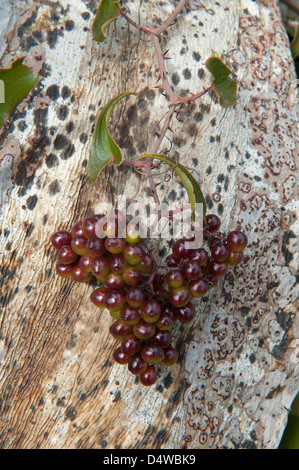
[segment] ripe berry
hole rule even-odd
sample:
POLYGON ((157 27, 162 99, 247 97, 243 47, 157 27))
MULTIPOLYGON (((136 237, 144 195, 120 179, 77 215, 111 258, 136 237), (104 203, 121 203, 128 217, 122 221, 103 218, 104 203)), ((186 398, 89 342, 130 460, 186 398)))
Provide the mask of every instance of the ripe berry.
POLYGON ((109 260, 109 266, 112 272, 117 273, 117 274, 122 273, 127 265, 127 264, 122 254, 117 254, 119 255, 111 255, 110 259, 109 260))
POLYGON ((93 272, 95 276, 104 276, 108 274, 110 270, 108 258, 107 258, 103 256, 101 257, 97 257, 92 259, 91 264, 92 272, 93 272))
POLYGON ((228 265, 225 263, 224 262, 220 263, 214 261, 210 263, 209 269, 209 273, 216 277, 218 277, 222 276, 226 274, 228 270, 228 265))
POLYGON ((136 265, 141 263, 143 259, 144 255, 144 252, 142 248, 138 245, 129 245, 127 244, 124 249, 123 254, 124 257, 127 262, 132 265, 136 265))
POLYGON ((123 365, 128 363, 130 359, 129 355, 123 353, 122 349, 123 348, 119 347, 113 352, 113 359, 118 363, 123 365))
POLYGON ((142 276, 139 270, 136 268, 132 266, 133 267, 129 267, 125 268, 122 275, 124 280, 127 285, 132 286, 136 286, 141 283, 142 279, 142 276))
POLYGON ((113 237, 110 238, 106 238, 104 244, 105 242, 105 247, 108 252, 112 254, 119 254, 123 252, 126 245, 126 243, 124 239, 123 238, 113 237))
POLYGON ((164 357, 160 363, 166 366, 171 366, 177 361, 178 355, 177 351, 173 348, 173 347, 169 346, 168 347, 164 349, 164 357))
POLYGON ((181 271, 177 270, 172 270, 168 272, 165 277, 166 283, 171 287, 175 288, 179 287, 183 284, 184 278, 184 277, 181 271))
POLYGON ((214 244, 211 250, 211 254, 213 259, 217 262, 221 262, 225 261, 229 253, 229 252, 226 246, 223 242, 219 241, 219 242, 214 244))
POLYGON ((93 238, 96 237, 96 225, 98 221, 99 220, 95 217, 87 217, 82 223, 82 231, 84 236, 89 239, 89 238, 93 238))
POLYGON ((58 262, 64 264, 72 264, 77 260, 78 256, 69 245, 66 245, 59 249, 58 254, 58 262))
POLYGON ((156 330, 156 326, 152 323, 149 323, 141 319, 138 324, 134 325, 133 328, 133 332, 137 338, 144 340, 146 340, 150 339, 154 335, 156 330))
POLYGON ((227 245, 229 250, 235 252, 242 251, 247 245, 248 241, 247 236, 242 232, 237 230, 229 233, 227 237, 227 245))
POLYGON ((141 374, 142 373, 147 369, 148 363, 142 359, 141 355, 138 353, 137 353, 130 357, 130 359, 128 365, 128 369, 132 374, 137 375, 141 374))
POLYGON ((124 354, 128 355, 132 355, 136 353, 140 350, 141 346, 141 341, 137 338, 136 338, 134 334, 131 333, 122 339, 121 348, 124 354))
POLYGON ((170 344, 171 340, 171 334, 169 330, 164 330, 164 331, 157 328, 155 333, 151 339, 152 342, 156 343, 163 348, 167 347, 170 344))
POLYGON ((202 272, 200 264, 196 261, 191 261, 189 260, 185 262, 182 267, 182 272, 184 277, 189 280, 195 280, 199 278, 202 272))
POLYGON ((78 265, 83 269, 86 271, 91 273, 92 271, 91 263, 92 259, 89 255, 86 255, 79 258, 78 265))
POLYGON ((82 236, 83 237, 77 237, 73 238, 71 242, 71 246, 74 252, 80 256, 83 256, 88 254, 87 248, 86 245, 87 240, 86 238, 82 236))
POLYGON ((124 293, 119 290, 113 290, 109 291, 109 289, 105 300, 105 304, 106 308, 112 312, 117 312, 122 310, 126 303, 126 301, 124 293))
POLYGON ((147 386, 151 386, 155 384, 157 379, 157 373, 154 367, 152 366, 148 366, 146 370, 142 373, 139 375, 139 379, 142 385, 147 386))
POLYGON ((78 222, 72 227, 71 232, 71 234, 72 238, 79 237, 83 236, 82 223, 83 222, 78 222))
POLYGON ((115 237, 119 236, 120 238, 124 238, 126 233, 126 223, 124 214, 121 211, 117 210, 113 210, 108 216, 103 228, 106 237, 115 237))
POLYGON ((176 309, 176 316, 178 320, 184 323, 188 323, 192 321, 196 314, 196 311, 194 305, 190 302, 186 304, 186 305, 176 309))
POLYGON ((149 342, 142 346, 140 353, 143 360, 149 363, 156 363, 160 362, 163 358, 164 355, 162 347, 158 344, 153 342, 149 342))
POLYGON ((106 251, 105 246, 105 244, 103 240, 99 238, 95 237, 94 237, 87 240, 86 245, 87 251, 90 256, 95 257, 104 255, 106 251))
POLYGON ((156 321, 156 326, 158 329, 163 331, 168 330, 173 326, 175 322, 175 318, 174 311, 171 312, 168 308, 168 310, 163 309, 161 314, 157 322, 156 321))
POLYGON ((141 317, 138 308, 133 307, 129 305, 125 305, 121 311, 120 314, 120 319, 125 323, 131 326, 135 325, 140 322, 141 317))
POLYGON ((78 265, 73 267, 72 276, 75 281, 79 282, 83 282, 87 281, 90 277, 90 273, 89 273, 83 269, 78 265))
POLYGON ((152 256, 149 254, 145 253, 141 262, 135 265, 136 267, 141 273, 148 274, 152 272, 154 266, 154 262, 152 256))
POLYGON ((108 289, 104 287, 101 287, 96 289, 91 293, 90 297, 91 301, 98 307, 101 308, 105 308, 105 303, 108 291, 108 289))
POLYGON ((57 249, 58 250, 64 246, 67 245, 71 245, 71 241, 72 239, 71 235, 68 231, 64 230, 62 230, 53 234, 51 240, 53 247, 57 249))
POLYGON ((208 282, 202 278, 199 278, 199 279, 192 281, 189 284, 189 290, 190 294, 194 297, 201 297, 206 294, 206 293, 208 290, 208 282))
POLYGON ((132 332, 132 327, 123 323, 121 320, 117 320, 117 321, 113 323, 110 327, 110 332, 113 337, 118 340, 121 340, 132 332))
POLYGON ((140 314, 143 320, 149 323, 154 323, 159 319, 161 312, 161 305, 159 301, 153 298, 146 301, 142 306, 140 310, 140 314))
POLYGON ((74 265, 70 264, 71 265, 66 265, 61 263, 57 263, 56 266, 56 272, 60 277, 67 278, 72 276, 72 272, 74 267, 74 265))
POLYGON ((137 307, 138 308, 142 306, 145 301, 145 294, 141 287, 130 287, 126 292, 126 300, 129 305, 133 307, 137 307))
POLYGON ((204 266, 207 262, 209 258, 208 255, 207 251, 203 248, 198 248, 200 249, 195 250, 191 253, 189 258, 191 262, 192 261, 196 261, 198 262, 200 266, 204 266))
POLYGON ((109 273, 106 278, 105 280, 105 284, 108 289, 113 290, 117 290, 122 289, 125 285, 125 283, 121 275, 119 274, 113 273, 109 273))
POLYGON ((188 249, 187 246, 186 247, 188 241, 185 239, 178 239, 174 244, 172 248, 172 252, 175 258, 179 258, 177 259, 184 258, 188 258, 191 253, 191 249, 188 249))
POLYGON ((134 244, 138 243, 141 239, 139 232, 140 231, 136 228, 135 223, 130 223, 130 221, 127 225, 126 230, 126 235, 125 240, 127 243, 134 244))
POLYGON ((234 252, 230 252, 226 260, 226 262, 230 265, 234 266, 238 264, 242 261, 244 256, 244 252, 242 251, 236 251, 234 252))
POLYGON ((220 227, 221 223, 220 219, 217 215, 211 214, 210 214, 205 217, 204 228, 205 229, 212 233, 214 233, 218 231, 220 227))
POLYGON ((186 286, 182 286, 178 288, 171 288, 169 294, 169 302, 175 307, 181 307, 187 304, 189 300, 189 293, 188 288, 184 287, 186 286))

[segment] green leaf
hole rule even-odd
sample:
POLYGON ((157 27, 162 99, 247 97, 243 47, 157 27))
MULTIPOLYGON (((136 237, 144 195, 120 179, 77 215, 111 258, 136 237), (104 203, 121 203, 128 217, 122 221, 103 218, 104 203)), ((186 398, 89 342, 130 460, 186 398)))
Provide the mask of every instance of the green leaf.
POLYGON ((0 128, 13 110, 26 96, 36 84, 38 80, 30 69, 22 64, 23 58, 20 58, 13 62, 10 68, 0 70, 0 128))
POLYGON ((124 92, 112 98, 103 108, 97 120, 89 159, 88 174, 91 181, 95 182, 103 169, 111 162, 115 165, 119 166, 122 162, 122 155, 118 146, 111 136, 108 127, 109 119, 115 105, 124 97, 130 95, 137 95, 133 92, 124 92))
POLYGON ((153 154, 151 155, 143 155, 136 160, 139 160, 148 158, 157 159, 161 161, 171 167, 177 174, 181 180, 187 192, 192 212, 194 212, 196 203, 200 203, 203 204, 203 216, 206 212, 206 203, 202 192, 198 182, 188 170, 181 164, 162 154, 153 154))
POLYGON ((119 1, 105 0, 101 0, 95 17, 92 25, 92 29, 93 37, 96 41, 101 42, 105 41, 105 37, 104 33, 112 21, 113 21, 117 18, 119 9, 119 1))
POLYGON ((205 63, 205 67, 209 70, 213 77, 213 87, 216 92, 219 96, 219 103, 222 107, 227 108, 235 104, 236 100, 237 90, 237 80, 233 80, 229 75, 233 72, 217 57, 210 57, 205 63))

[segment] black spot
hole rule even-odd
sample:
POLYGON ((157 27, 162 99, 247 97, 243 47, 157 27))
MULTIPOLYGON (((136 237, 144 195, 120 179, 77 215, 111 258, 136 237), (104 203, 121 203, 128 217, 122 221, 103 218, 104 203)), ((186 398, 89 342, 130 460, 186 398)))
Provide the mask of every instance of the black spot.
POLYGON ((252 352, 249 356, 249 361, 252 363, 254 363, 256 359, 254 352, 253 354, 252 352))
POLYGON ((213 118, 210 123, 212 127, 213 125, 213 128, 216 124, 216 120, 217 119, 213 118))
POLYGON ((62 105, 58 108, 57 113, 59 120, 65 120, 67 117, 69 113, 69 109, 68 106, 64 105, 62 105))
POLYGON ((258 182, 262 180, 261 179, 260 177, 256 175, 255 177, 254 175, 254 179, 258 182))
POLYGON ((74 21, 70 20, 67 20, 65 23, 65 29, 68 31, 72 31, 74 27, 75 24, 74 21))
POLYGON ((38 199, 39 198, 35 195, 28 197, 27 201, 25 202, 27 202, 27 206, 29 210, 33 210, 35 207, 38 199))
POLYGON ((66 129, 66 130, 69 134, 70 133, 74 130, 75 127, 73 122, 71 121, 67 124, 66 129))
POLYGON ((47 88, 46 95, 51 99, 55 101, 59 96, 59 86, 58 86, 54 84, 47 88))
POLYGON ((199 53, 195 51, 193 51, 192 56, 194 60, 198 62, 199 60, 200 62, 201 57, 199 53))
POLYGON ((172 383, 173 381, 173 379, 170 372, 169 372, 165 378, 164 377, 163 383, 165 388, 168 389, 172 383))
POLYGON ((209 176, 212 172, 212 168, 211 165, 209 165, 206 170, 206 172, 209 176))
POLYGON ((33 230, 34 226, 34 224, 32 223, 30 223, 27 228, 26 231, 25 236, 28 237, 30 236, 33 230))
POLYGON ((223 209, 224 209, 222 204, 218 204, 217 211, 219 216, 220 214, 220 217, 223 213, 223 209))
POLYGON ((68 420, 69 418, 72 422, 74 420, 77 414, 76 410, 72 407, 69 407, 66 411, 65 415, 68 420))
POLYGON ((210 136, 210 142, 213 143, 215 142, 215 137, 214 136, 210 136))
POLYGON ((180 81, 180 77, 178 73, 176 72, 175 71, 172 75, 171 79, 173 84, 176 86, 180 81))
POLYGON ((46 158, 46 164, 48 168, 52 168, 58 165, 58 159, 56 155, 51 153, 46 158))
POLYGON ((187 68, 186 67, 183 71, 183 75, 185 79, 190 79, 192 74, 191 75, 191 71, 187 68))
POLYGON ((205 75, 205 70, 203 69, 198 69, 198 70, 197 74, 199 79, 203 79, 203 78, 205 75))
POLYGON ((49 186, 49 193, 52 195, 54 195, 60 192, 60 185, 58 180, 56 178, 56 180, 52 182, 49 186))
POLYGON ((55 139, 54 142, 54 147, 56 150, 60 150, 66 147, 69 143, 69 141, 67 137, 62 134, 58 134, 55 139))
POLYGON ((213 202, 209 195, 207 195, 206 198, 206 203, 208 208, 211 209, 212 209, 213 205, 213 202))
POLYGON ((37 16, 37 11, 36 11, 34 12, 33 12, 32 16, 27 19, 18 29, 17 33, 18 37, 22 37, 25 31, 26 32, 35 21, 37 16))
POLYGON ((116 402, 120 399, 121 395, 121 391, 117 391, 113 400, 112 401, 112 402, 116 402))
POLYGON ((87 134, 86 133, 82 133, 79 138, 80 142, 84 144, 87 142, 88 138, 87 134))
POLYGON ((287 231, 283 233, 282 242, 282 253, 285 259, 285 265, 287 265, 291 262, 293 258, 293 254, 288 250, 287 245, 289 244, 289 240, 296 237, 293 231, 287 231))
POLYGON ((103 448, 107 447, 108 443, 107 441, 103 439, 102 441, 101 439, 101 447, 103 448))
POLYGON ((63 86, 61 94, 62 98, 65 99, 69 98, 70 94, 71 96, 71 91, 69 87, 67 86, 63 86))
POLYGON ((88 20, 90 17, 90 13, 86 11, 87 12, 82 12, 81 15, 84 20, 88 20))
POLYGON ((55 29, 47 31, 47 41, 50 48, 52 49, 54 48, 58 38, 58 31, 56 27, 55 29))
POLYGON ((25 121, 23 120, 22 120, 18 122, 18 129, 23 132, 28 126, 27 125, 25 121))
POLYGON ((48 220, 48 216, 46 213, 43 217, 42 221, 43 225, 47 225, 46 224, 48 220))

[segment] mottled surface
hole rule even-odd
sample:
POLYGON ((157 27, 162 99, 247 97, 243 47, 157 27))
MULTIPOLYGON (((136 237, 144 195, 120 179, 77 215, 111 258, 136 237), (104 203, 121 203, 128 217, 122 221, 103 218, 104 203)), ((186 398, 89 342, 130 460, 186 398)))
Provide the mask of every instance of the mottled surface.
MULTIPOLYGON (((296 162, 298 155, 298 124, 295 75, 288 42, 275 1, 205 2, 205 7, 194 1, 165 35, 161 44, 171 58, 166 64, 174 91, 182 96, 200 91, 211 83, 203 63, 215 51, 234 71, 239 81, 238 102, 231 110, 221 110, 214 96, 207 96, 176 115, 168 135, 172 142, 164 141, 161 151, 171 148, 171 155, 189 167, 200 180, 210 211, 221 215, 224 230, 242 228, 248 233, 249 243, 243 265, 230 271, 222 282, 198 305, 198 317, 192 325, 174 328, 175 343, 179 351, 179 363, 168 370, 162 368, 156 387, 143 389, 123 367, 113 364, 111 355, 116 343, 109 334, 110 315, 92 305, 89 299, 93 284, 80 285, 59 278, 54 274, 55 257, 50 244, 51 233, 60 228, 69 229, 74 222, 97 211, 101 201, 114 202, 121 193, 133 200, 141 196, 145 203, 150 201, 147 180, 127 169, 108 168, 94 186, 87 180, 86 169, 95 119, 100 107, 113 96, 124 91, 138 91, 138 96, 121 102, 112 118, 111 128, 127 159, 150 150, 168 103, 155 87, 158 76, 153 48, 122 20, 110 27, 104 45, 92 41, 90 27, 98 2, 63 0, 59 2, 16 2, 2 29, 8 36, 0 67, 7 67, 15 58, 25 56, 24 63, 32 67, 42 80, 16 109, 0 134, 1 260, 2 264, 0 354, 0 402, 1 446, 5 448, 218 448, 274 448, 279 444, 292 400, 298 391, 298 334, 296 273, 298 266, 298 205, 296 162)), ((160 22, 172 11, 172 2, 152 2, 128 2, 132 17, 149 26, 153 21, 160 22)), ((186 194, 177 180, 161 177, 159 192, 162 201, 174 203, 186 200, 186 194)))

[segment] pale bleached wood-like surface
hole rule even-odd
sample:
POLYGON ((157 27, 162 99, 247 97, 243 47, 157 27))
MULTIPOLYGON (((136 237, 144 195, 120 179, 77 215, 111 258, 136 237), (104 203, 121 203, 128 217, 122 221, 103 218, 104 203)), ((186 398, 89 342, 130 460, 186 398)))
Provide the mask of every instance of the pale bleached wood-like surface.
MULTIPOLYGON (((116 343, 108 333, 110 321, 108 312, 97 309, 89 300, 93 285, 80 285, 59 278, 54 274, 55 257, 50 244, 51 233, 97 211, 102 201, 114 201, 121 193, 134 200, 139 196, 147 203, 147 181, 130 171, 108 168, 94 186, 88 181, 86 169, 95 118, 101 106, 118 92, 137 91, 139 95, 120 105, 111 122, 113 132, 128 159, 150 150, 159 121, 167 110, 167 102, 154 87, 157 79, 156 60, 152 45, 140 39, 138 33, 121 20, 109 29, 105 44, 96 44, 91 37, 90 28, 97 2, 62 0, 58 2, 18 2, 11 6, 4 1, 3 32, 9 37, 0 43, 3 68, 20 56, 41 78, 40 83, 13 114, 1 134, 0 150, 1 190, 1 256, 2 266, 0 362, 1 447, 6 448, 210 448, 277 448, 286 423, 288 410, 298 390, 298 333, 296 271, 298 264, 296 161, 298 154, 298 117, 296 113, 295 74, 288 43, 276 1, 224 1, 190 2, 191 9, 183 13, 163 38, 163 48, 169 49, 167 66, 171 83, 177 93, 196 92, 211 83, 203 63, 214 51, 232 67, 240 81, 237 104, 225 113, 209 95, 190 107, 173 121, 171 154, 197 173, 211 210, 222 216, 224 230, 240 227, 248 233, 249 242, 244 263, 230 272, 215 290, 210 291, 207 302, 198 302, 198 317, 191 326, 174 328, 175 343, 180 353, 180 362, 169 370, 162 369, 157 386, 145 390, 124 367, 113 364, 111 355, 116 343)), ((172 2, 128 2, 132 17, 147 25, 162 21, 173 8, 172 2)), ((173 202, 184 200, 186 195, 176 180, 159 186, 161 198, 173 202)))

